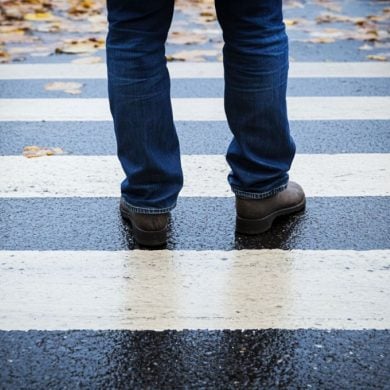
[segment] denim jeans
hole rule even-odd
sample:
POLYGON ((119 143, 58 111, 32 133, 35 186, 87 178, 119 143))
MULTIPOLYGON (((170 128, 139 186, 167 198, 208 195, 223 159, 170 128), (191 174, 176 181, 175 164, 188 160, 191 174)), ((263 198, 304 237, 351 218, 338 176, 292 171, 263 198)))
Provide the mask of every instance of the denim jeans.
MULTIPOLYGON (((106 45, 109 101, 117 140, 117 153, 126 177, 121 186, 122 196, 133 211, 153 214, 164 213, 174 208, 183 183, 179 144, 173 117, 170 95, 170 79, 166 64, 165 43, 172 19, 175 0, 107 0, 109 28, 106 45)), ((227 179, 233 191, 238 197, 256 199, 268 197, 286 188, 288 180, 288 174, 295 152, 295 144, 290 134, 286 106, 286 92, 288 69, 288 40, 282 18, 282 0, 215 0, 217 17, 222 29, 224 38, 223 59, 225 87, 224 92, 224 109, 233 137, 226 154, 226 159, 231 169, 227 179)))

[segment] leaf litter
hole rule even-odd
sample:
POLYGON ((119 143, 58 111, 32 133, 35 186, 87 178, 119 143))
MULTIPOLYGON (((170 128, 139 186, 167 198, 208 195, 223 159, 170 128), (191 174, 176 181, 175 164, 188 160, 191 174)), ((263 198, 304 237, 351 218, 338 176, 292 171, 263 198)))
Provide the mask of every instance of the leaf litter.
MULTIPOLYGON (((107 31, 106 0, 2 0, 0 4, 0 62, 23 61, 29 56, 65 55, 82 56, 94 54, 104 49, 107 31)), ((284 10, 289 10, 310 8, 318 13, 310 17, 286 17, 285 23, 294 40, 309 44, 330 44, 342 40, 353 40, 362 42, 361 50, 377 50, 376 43, 386 44, 390 41, 389 32, 390 9, 388 1, 372 0, 371 4, 376 4, 377 14, 352 16, 344 12, 346 2, 334 0, 284 0, 284 10)), ((178 16, 174 20, 167 39, 167 59, 173 61, 203 61, 207 59, 221 60, 221 45, 223 41, 215 9, 214 0, 175 0, 175 10, 178 16), (175 47, 183 45, 182 50, 177 51, 175 47)), ((388 53, 375 53, 371 56, 378 56, 377 60, 384 60, 380 57, 388 57, 388 53)), ((86 60, 80 59, 80 63, 94 63, 100 60, 86 60)))

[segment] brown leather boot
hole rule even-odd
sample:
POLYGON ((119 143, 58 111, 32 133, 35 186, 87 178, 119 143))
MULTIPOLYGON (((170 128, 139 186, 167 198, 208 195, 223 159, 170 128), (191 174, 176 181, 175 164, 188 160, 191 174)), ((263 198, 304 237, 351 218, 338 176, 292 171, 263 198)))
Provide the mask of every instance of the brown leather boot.
POLYGON ((303 189, 299 184, 290 181, 286 189, 270 197, 262 199, 244 199, 236 196, 236 210, 237 214, 236 223, 236 232, 251 235, 262 233, 270 229, 275 218, 286 215, 298 212, 305 208, 305 195, 303 189))
POLYGON ((130 222, 134 238, 139 244, 152 247, 166 244, 167 236, 169 213, 157 214, 151 214, 137 213, 130 210, 122 197, 120 203, 120 211, 123 218, 130 222))

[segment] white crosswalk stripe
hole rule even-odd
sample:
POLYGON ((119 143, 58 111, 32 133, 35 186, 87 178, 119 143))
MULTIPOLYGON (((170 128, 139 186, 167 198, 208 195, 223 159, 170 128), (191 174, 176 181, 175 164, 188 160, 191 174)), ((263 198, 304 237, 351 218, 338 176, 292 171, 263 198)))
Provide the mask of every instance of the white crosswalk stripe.
MULTIPOLYGON (((112 119, 107 98, 89 98, 21 99, 0 99, 0 121, 111 121, 112 119)), ((288 97, 289 120, 390 120, 390 97, 372 97, 358 96, 336 97, 324 97, 313 96, 309 97, 288 97)), ((222 98, 172 98, 174 118, 179 121, 222 121, 226 120, 222 98)))
MULTIPOLYGON (((12 80, 31 79, 103 79, 107 77, 107 73, 106 64, 83 64, 62 63, 58 64, 9 64, 1 65, 0 70, 0 79, 12 80)), ((359 62, 290 62, 289 77, 292 78, 379 78, 390 77, 390 67, 388 63, 359 62)), ((197 63, 186 62, 182 63, 178 62, 167 63, 171 78, 223 78, 223 67, 222 63, 215 62, 197 63)))
MULTIPOLYGON (((112 197, 120 195, 120 183, 123 178, 123 173, 116 156, 50 156, 42 158, 28 159, 21 156, 0 157, 0 168, 3 173, 3 179, 0 185, 0 197, 112 197)), ((343 196, 390 196, 390 154, 337 154, 333 155, 317 154, 296 155, 290 174, 292 179, 301 183, 309 197, 320 196, 326 197, 343 196)), ((188 197, 222 197, 233 196, 226 180, 229 169, 223 155, 182 155, 182 161, 185 183, 181 196, 188 197)))
POLYGON ((28 251, 0 252, 0 293, 2 300, 1 329, 25 330, 30 329, 156 329, 263 329, 272 328, 363 329, 367 328, 384 329, 390 326, 390 318, 388 278, 389 251, 292 251, 270 250, 212 251, 134 251, 121 252, 91 251, 28 251))

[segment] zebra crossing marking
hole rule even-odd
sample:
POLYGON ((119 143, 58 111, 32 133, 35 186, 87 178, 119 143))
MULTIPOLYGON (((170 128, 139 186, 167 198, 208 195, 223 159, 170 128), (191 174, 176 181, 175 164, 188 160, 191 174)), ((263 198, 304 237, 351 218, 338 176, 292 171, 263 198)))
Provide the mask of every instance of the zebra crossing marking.
MULTIPOLYGON (((17 98, 13 99, 0 99, 0 121, 112 121, 108 100, 104 98, 74 98, 22 99, 17 98)), ((323 97, 313 96, 311 97, 289 97, 287 101, 290 120, 390 120, 390 97, 367 97, 363 96, 331 97, 323 97)), ((173 98, 172 103, 175 120, 188 121, 221 121, 226 120, 222 98, 173 98)))
POLYGON ((2 298, 0 318, 0 329, 11 330, 43 329, 47 330, 70 329, 195 329, 264 329, 269 328, 292 329, 305 328, 328 329, 385 329, 390 326, 389 289, 389 250, 358 251, 342 250, 319 251, 307 250, 171 251, 167 250, 153 251, 0 251, 0 294, 2 298))
MULTIPOLYGON (((120 195, 120 183, 123 179, 124 175, 116 156, 53 156, 29 159, 22 156, 0 156, 0 168, 3 174, 3 179, 0 184, 0 197, 115 197, 120 195)), ((390 196, 390 154, 378 153, 380 154, 307 154, 297 155, 291 169, 291 179, 300 182, 309 197, 360 196, 390 196)), ((185 197, 226 197, 233 196, 226 180, 229 168, 223 155, 182 155, 182 160, 185 182, 181 195, 185 197)))
MULTIPOLYGON (((105 79, 107 75, 106 63, 95 64, 51 63, 45 64, 41 63, 39 64, 2 64, 0 67, 0 80, 45 79, 105 79)), ((290 62, 289 75, 290 78, 383 78, 390 77, 390 67, 388 63, 359 62, 290 62)), ((167 66, 169 70, 171 78, 223 78, 223 64, 219 62, 194 63, 168 62, 167 66)))
MULTIPOLYGON (((354 251, 348 250, 322 250, 158 251, 148 252, 135 250, 123 252, 95 251, 0 251, 0 295, 4 298, 0 306, 0 330, 47 329, 184 329, 303 328, 332 329, 388 329, 390 322, 388 278, 389 250, 354 251)), ((116 156, 61 156, 27 159, 21 156, 2 156, 0 162, 3 179, 0 184, 0 198, 86 197, 117 197, 123 174, 116 156)), ((295 156, 290 178, 301 183, 309 197, 390 196, 390 154, 307 154, 295 156)), ((0 121, 112 121, 107 99, 0 99, 0 121)), ((390 120, 390 97, 345 97, 288 97, 289 120, 390 120)), ((228 168, 223 155, 182 155, 185 183, 181 197, 233 197, 226 181, 228 168)), ((0 66, 0 79, 106 78, 106 65, 44 64, 13 64, 0 66)), ((289 75, 296 78, 359 77, 390 77, 389 64, 359 63, 291 63, 289 75)), ((223 99, 212 98, 172 99, 175 120, 224 121, 223 99)), ((168 63, 172 78, 222 78, 223 72, 222 63, 192 64, 168 63)))

